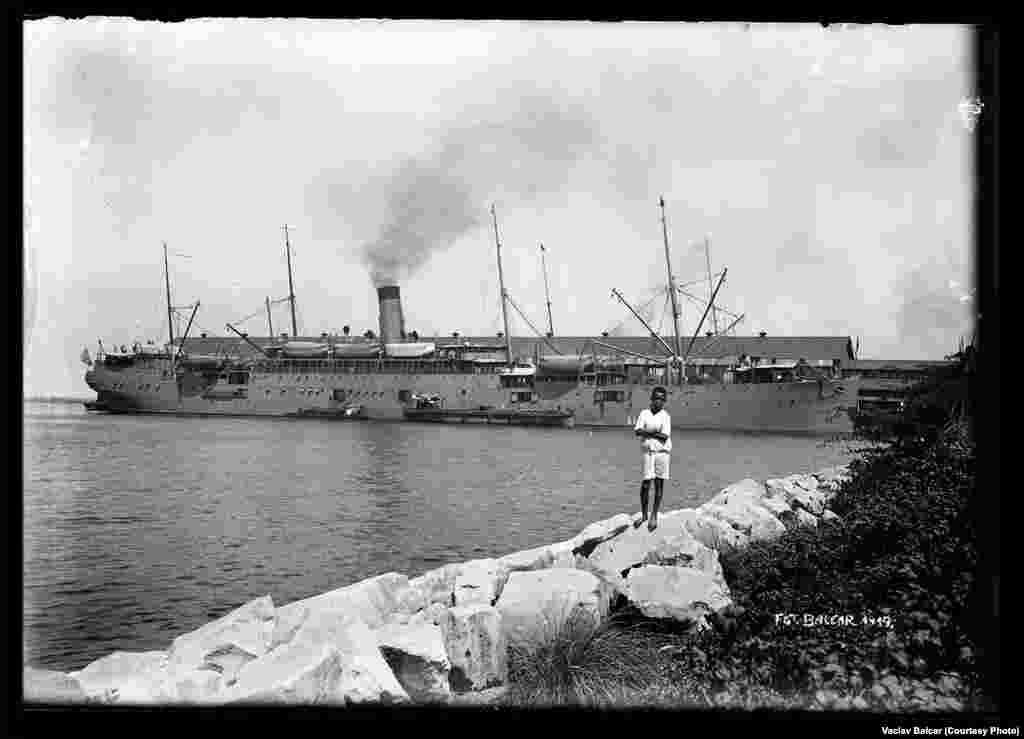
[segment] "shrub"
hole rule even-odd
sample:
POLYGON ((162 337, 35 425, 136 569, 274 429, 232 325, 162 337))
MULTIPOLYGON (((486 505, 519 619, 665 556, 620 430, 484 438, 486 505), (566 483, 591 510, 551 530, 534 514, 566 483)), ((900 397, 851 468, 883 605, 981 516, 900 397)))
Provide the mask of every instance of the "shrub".
POLYGON ((961 699, 965 684, 955 679, 941 680, 942 675, 973 674, 973 641, 962 626, 978 550, 966 512, 974 478, 974 451, 962 430, 948 429, 933 443, 870 449, 851 465, 852 478, 842 485, 831 506, 842 518, 842 524, 790 530, 777 540, 753 543, 744 549, 721 555, 724 571, 740 613, 713 634, 698 638, 693 649, 680 650, 678 658, 685 672, 701 675, 712 691, 728 690, 730 685, 753 683, 780 694, 811 696, 816 704, 841 706, 855 698, 865 706, 891 706, 896 700, 941 705, 953 690, 961 699), (775 614, 853 615, 853 625, 779 624, 775 614), (917 685, 910 691, 882 686, 887 685, 917 685))

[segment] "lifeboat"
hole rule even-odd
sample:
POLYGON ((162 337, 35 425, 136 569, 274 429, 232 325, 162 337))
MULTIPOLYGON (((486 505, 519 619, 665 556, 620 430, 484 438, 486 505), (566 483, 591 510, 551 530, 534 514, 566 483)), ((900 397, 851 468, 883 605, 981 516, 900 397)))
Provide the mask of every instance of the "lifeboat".
POLYGON ((349 358, 376 358, 381 348, 379 344, 373 343, 356 343, 352 344, 335 344, 333 348, 335 357, 340 359, 349 358))
POLYGON ((435 344, 430 342, 404 343, 384 344, 384 355, 390 358, 419 358, 428 356, 433 354, 435 350, 435 344))
POLYGON ((137 354, 147 356, 167 356, 168 352, 165 348, 152 345, 140 345, 137 350, 137 354))
POLYGON ((310 342, 292 341, 284 344, 281 350, 282 355, 289 358, 327 358, 330 348, 327 343, 310 342))
POLYGON ((571 356, 541 356, 539 359, 538 370, 540 374, 547 375, 558 375, 575 376, 582 372, 584 368, 584 362, 577 357, 571 356))

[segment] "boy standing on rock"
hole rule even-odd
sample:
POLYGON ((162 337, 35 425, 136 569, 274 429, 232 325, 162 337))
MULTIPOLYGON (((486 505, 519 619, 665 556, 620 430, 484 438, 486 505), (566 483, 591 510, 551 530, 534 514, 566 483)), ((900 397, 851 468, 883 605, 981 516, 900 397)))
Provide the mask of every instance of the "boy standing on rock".
POLYGON ((669 479, 669 466, 671 446, 671 419, 664 407, 667 397, 667 390, 660 386, 653 389, 649 409, 645 409, 639 414, 635 426, 635 434, 643 439, 643 479, 641 485, 641 504, 642 516, 633 526, 638 527, 648 520, 648 506, 650 482, 654 480, 655 494, 648 526, 649 531, 654 531, 657 526, 657 517, 663 494, 664 481, 669 479))

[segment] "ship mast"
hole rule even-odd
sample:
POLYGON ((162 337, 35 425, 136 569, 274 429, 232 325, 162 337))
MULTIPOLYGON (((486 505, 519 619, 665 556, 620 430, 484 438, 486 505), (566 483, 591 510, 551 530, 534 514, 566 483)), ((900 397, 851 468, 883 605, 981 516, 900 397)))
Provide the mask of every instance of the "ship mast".
POLYGON ((269 295, 266 298, 266 308, 268 324, 269 338, 273 341, 274 334, 272 322, 271 317, 270 304, 269 295))
POLYGON ((174 338, 174 334, 172 314, 172 307, 169 280, 169 272, 167 252, 167 245, 165 241, 163 244, 164 250, 165 272, 165 279, 167 302, 167 310, 170 344, 173 348, 174 338))
MULTIPOLYGON (((672 274, 670 253, 667 235, 667 225, 665 215, 665 205, 664 198, 660 197, 661 218, 663 229, 663 236, 669 284, 673 313, 673 321, 675 337, 675 362, 679 362, 682 355, 680 328, 679 321, 680 315, 674 278, 672 274)), ((679 383, 681 386, 683 376, 682 367, 680 367, 679 383)))
MULTIPOLYGON (((710 296, 712 289, 712 277, 709 244, 709 240, 707 236, 705 236, 705 246, 707 270, 708 281, 709 301, 710 302, 712 298, 710 296)), ((714 305, 712 303, 711 310, 711 316, 713 329, 715 334, 718 335, 717 311, 714 305)))
POLYGON ((689 343, 685 357, 683 358, 684 362, 689 355, 696 338, 700 331, 706 318, 714 303, 714 300, 725 279, 728 270, 725 268, 713 293, 698 324, 694 334, 689 343))
POLYGON ((288 233, 288 227, 286 224, 283 228, 285 234, 286 244, 286 254, 288 271, 289 285, 289 300, 291 308, 292 330, 292 338, 297 340, 298 336, 295 312, 295 297, 293 283, 290 255, 290 243, 288 233))
POLYGON ((492 202, 491 210, 494 228, 497 256, 499 283, 501 295, 501 303, 506 345, 508 365, 512 365, 513 360, 506 303, 507 296, 504 284, 501 257, 501 247, 496 216, 495 207, 492 202))
POLYGON ((551 310, 551 305, 545 255, 545 247, 541 242, 540 247, 544 277, 545 290, 547 303, 547 309, 549 321, 549 332, 552 337, 554 336, 553 324, 551 310))

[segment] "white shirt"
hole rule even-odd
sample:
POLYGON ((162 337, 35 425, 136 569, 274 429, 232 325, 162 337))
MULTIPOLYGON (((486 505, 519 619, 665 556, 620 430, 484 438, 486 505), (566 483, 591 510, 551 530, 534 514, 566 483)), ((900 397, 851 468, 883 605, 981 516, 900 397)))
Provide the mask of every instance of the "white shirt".
POLYGON ((656 414, 652 413, 649 408, 644 408, 638 416, 635 426, 636 431, 660 432, 668 437, 664 443, 654 438, 643 438, 643 447, 645 451, 654 452, 670 452, 672 447, 671 442, 671 421, 670 416, 664 408, 656 414))

